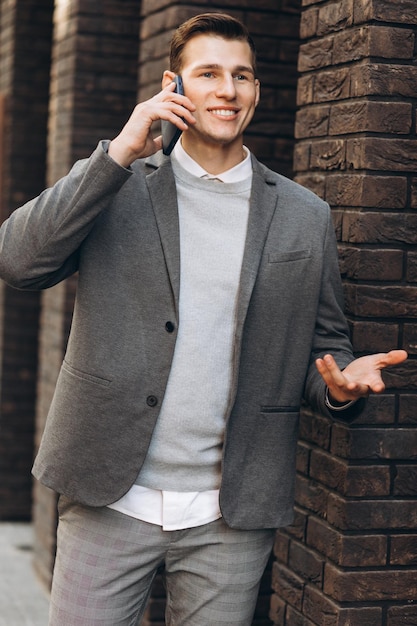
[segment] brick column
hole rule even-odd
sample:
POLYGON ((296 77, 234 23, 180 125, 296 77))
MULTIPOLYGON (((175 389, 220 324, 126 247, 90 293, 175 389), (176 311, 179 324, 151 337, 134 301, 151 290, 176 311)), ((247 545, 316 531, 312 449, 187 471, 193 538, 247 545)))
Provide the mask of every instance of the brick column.
MULTIPOLYGON (((69 3, 58 0, 55 4, 48 145, 48 184, 52 184, 60 177, 66 174, 77 159, 89 156, 101 138, 113 138, 128 118, 136 103, 139 18, 140 0, 109 1, 88 3, 81 0, 69 3)), ((70 326, 76 279, 72 278, 45 292, 43 296, 39 348, 39 363, 37 421, 37 444, 39 443, 65 348, 70 326)), ((49 587, 55 552, 56 495, 36 482, 34 517, 36 537, 36 568, 45 585, 49 587)))
MULTIPOLYGON (((14 0, 0 4, 0 57, 1 61, 0 88, 0 220, 5 220, 16 207, 41 191, 45 185, 46 137, 53 0, 14 0)), ((31 495, 32 485, 30 470, 32 463, 35 413, 39 300, 39 294, 14 290, 0 283, 0 378, 0 520, 30 520, 32 501, 31 495)))
POLYGON ((417 298, 416 274, 417 209, 416 178, 417 164, 416 119, 417 69, 414 63, 417 21, 415 0, 303 0, 298 96, 299 110, 296 126, 295 170, 297 180, 314 190, 331 204, 340 248, 341 269, 345 284, 346 308, 357 355, 403 347, 410 352, 410 361, 384 374, 387 387, 382 397, 371 396, 367 410, 350 425, 335 423, 305 410, 302 418, 298 460, 296 523, 277 535, 271 615, 277 626, 396 626, 417 622, 416 588, 417 534, 416 480, 417 476, 417 376, 415 371, 417 298))

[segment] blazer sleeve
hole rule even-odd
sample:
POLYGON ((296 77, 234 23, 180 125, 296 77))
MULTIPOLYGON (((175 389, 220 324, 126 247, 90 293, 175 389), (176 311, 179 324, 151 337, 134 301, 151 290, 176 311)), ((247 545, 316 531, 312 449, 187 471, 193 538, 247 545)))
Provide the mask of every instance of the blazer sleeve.
POLYGON ((344 299, 339 267, 337 246, 331 214, 329 208, 327 227, 323 250, 323 265, 320 294, 317 312, 315 330, 305 388, 305 399, 312 408, 323 414, 345 420, 354 418, 364 407, 364 400, 359 400, 345 410, 337 411, 330 410, 325 404, 326 386, 315 365, 315 360, 329 353, 333 355, 338 365, 342 370, 355 358, 349 335, 349 330, 344 311, 344 299))
POLYGON ((0 278, 12 286, 21 289, 43 289, 55 285, 78 270, 78 253, 80 246, 93 227, 95 221, 100 214, 110 203, 120 188, 133 172, 120 166, 108 156, 106 148, 109 143, 102 141, 97 147, 89 159, 78 161, 67 175, 37 197, 14 211, 0 228, 0 278))

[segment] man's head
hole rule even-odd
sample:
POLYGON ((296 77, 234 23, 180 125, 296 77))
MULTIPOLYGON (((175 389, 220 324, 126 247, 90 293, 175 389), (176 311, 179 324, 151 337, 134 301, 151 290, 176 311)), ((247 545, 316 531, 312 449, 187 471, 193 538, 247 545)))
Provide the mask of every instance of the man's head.
POLYGON ((195 107, 193 114, 195 121, 182 136, 182 145, 191 156, 201 164, 203 156, 207 156, 209 150, 215 150, 227 164, 236 165, 242 158, 243 133, 253 117, 260 95, 260 83, 256 77, 255 62, 255 46, 247 30, 238 20, 225 14, 207 13, 191 18, 179 27, 173 37, 171 49, 171 68, 163 73, 162 88, 167 87, 177 74, 181 75, 185 94, 195 107))
POLYGON ((256 50, 254 42, 247 29, 240 21, 229 15, 221 13, 206 13, 192 17, 181 25, 176 30, 171 41, 170 56, 170 70, 176 74, 181 74, 183 58, 183 51, 185 46, 192 38, 202 34, 215 36, 223 38, 227 40, 237 40, 245 42, 249 45, 252 56, 252 64, 255 76, 256 74, 256 50))

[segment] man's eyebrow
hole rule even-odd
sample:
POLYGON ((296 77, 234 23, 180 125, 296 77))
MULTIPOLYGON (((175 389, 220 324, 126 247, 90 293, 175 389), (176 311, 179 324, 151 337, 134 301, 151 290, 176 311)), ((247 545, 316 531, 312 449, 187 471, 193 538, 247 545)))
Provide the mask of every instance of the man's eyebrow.
MULTIPOLYGON (((193 67, 193 71, 207 70, 214 69, 219 70, 224 69, 222 65, 216 64, 203 64, 193 67)), ((254 76, 254 70, 251 66, 241 65, 243 66, 238 66, 234 68, 233 69, 233 73, 240 72, 246 72, 250 73, 254 76)))

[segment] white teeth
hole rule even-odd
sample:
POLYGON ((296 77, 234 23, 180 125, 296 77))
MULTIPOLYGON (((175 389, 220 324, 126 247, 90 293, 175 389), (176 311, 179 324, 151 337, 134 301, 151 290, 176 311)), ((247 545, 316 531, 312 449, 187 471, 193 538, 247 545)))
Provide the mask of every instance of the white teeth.
POLYGON ((211 110, 212 113, 217 115, 226 116, 231 116, 235 115, 236 112, 232 110, 211 110))

